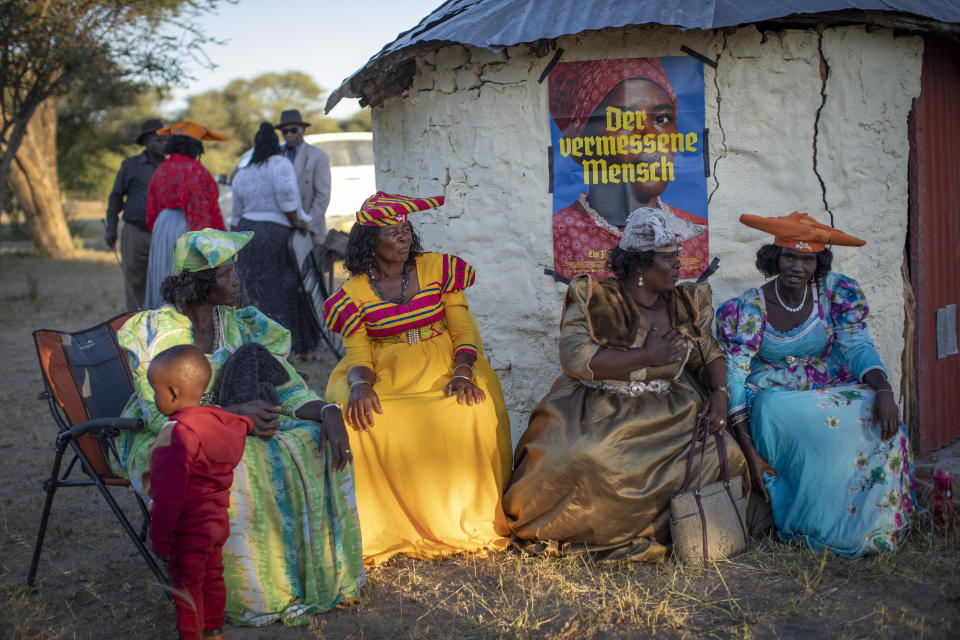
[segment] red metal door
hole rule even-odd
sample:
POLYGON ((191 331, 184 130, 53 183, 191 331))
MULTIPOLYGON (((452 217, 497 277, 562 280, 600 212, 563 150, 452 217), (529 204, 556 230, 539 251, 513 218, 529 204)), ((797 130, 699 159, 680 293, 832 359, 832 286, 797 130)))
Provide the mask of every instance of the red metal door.
POLYGON ((960 305, 960 44, 942 37, 930 36, 925 39, 920 95, 914 106, 910 135, 911 148, 910 177, 910 252, 911 278, 917 301, 916 352, 916 382, 921 451, 927 452, 960 437, 960 354, 952 353, 957 340, 958 309, 960 305))

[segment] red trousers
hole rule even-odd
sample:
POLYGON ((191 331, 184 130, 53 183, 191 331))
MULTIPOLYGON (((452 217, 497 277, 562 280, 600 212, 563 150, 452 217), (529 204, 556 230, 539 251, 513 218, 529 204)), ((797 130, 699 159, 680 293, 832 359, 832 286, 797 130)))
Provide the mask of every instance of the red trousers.
POLYGON ((212 631, 220 628, 224 625, 226 592, 223 577, 222 548, 229 534, 229 520, 226 507, 205 501, 193 508, 185 508, 176 526, 174 544, 168 562, 168 569, 173 587, 177 618, 177 627, 181 640, 201 640, 203 631, 212 631))

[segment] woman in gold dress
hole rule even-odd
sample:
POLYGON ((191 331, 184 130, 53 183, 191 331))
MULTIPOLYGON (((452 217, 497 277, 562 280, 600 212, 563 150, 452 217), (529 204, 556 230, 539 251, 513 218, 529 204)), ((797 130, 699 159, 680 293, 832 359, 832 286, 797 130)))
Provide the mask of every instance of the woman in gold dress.
POLYGON ((346 355, 331 374, 326 393, 327 401, 343 403, 349 424, 365 563, 375 565, 399 553, 427 559, 459 552, 505 548, 508 534, 500 496, 509 476, 511 448, 509 423, 497 376, 484 358, 479 334, 463 293, 475 281, 472 266, 454 255, 422 252, 418 237, 406 218, 409 213, 442 205, 443 198, 409 198, 380 192, 366 201, 351 232, 344 265, 353 276, 323 305, 327 327, 343 336, 346 355))
MULTIPOLYGON (((704 229, 661 210, 643 207, 630 214, 620 244, 611 251, 610 266, 616 277, 597 282, 584 275, 570 283, 561 324, 560 357, 563 374, 532 413, 528 427, 517 445, 513 475, 504 497, 504 508, 514 536, 526 550, 563 552, 584 549, 600 553, 603 557, 659 560, 665 556, 669 539, 669 499, 681 489, 692 432, 699 417, 705 417, 710 433, 724 430, 727 400, 725 357, 709 331, 713 317, 710 287, 705 284, 678 284, 680 242, 698 236, 704 229), (711 389, 705 396, 696 378, 711 389)), ((717 480, 720 474, 715 442, 709 437, 702 464, 698 453, 690 482, 700 477, 704 484, 717 480)), ((730 474, 747 477, 747 465, 733 436, 724 433, 730 474)))

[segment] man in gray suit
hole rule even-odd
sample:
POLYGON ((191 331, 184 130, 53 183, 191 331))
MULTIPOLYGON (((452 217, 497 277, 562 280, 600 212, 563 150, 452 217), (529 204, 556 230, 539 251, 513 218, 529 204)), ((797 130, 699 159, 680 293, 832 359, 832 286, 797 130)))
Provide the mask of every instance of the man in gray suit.
POLYGON ((281 113, 280 123, 275 126, 281 131, 285 142, 284 154, 293 163, 298 182, 303 210, 312 217, 309 225, 314 244, 323 244, 326 236, 325 213, 330 200, 331 177, 329 156, 322 150, 303 141, 305 129, 311 124, 303 121, 298 110, 286 110, 281 113))

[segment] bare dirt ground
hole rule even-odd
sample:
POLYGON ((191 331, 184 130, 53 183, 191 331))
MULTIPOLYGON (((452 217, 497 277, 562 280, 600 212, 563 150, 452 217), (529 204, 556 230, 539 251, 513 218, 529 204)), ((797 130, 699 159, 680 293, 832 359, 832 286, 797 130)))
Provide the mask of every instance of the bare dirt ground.
MULTIPOLYGON (((233 640, 329 638, 799 638, 960 638, 960 534, 944 540, 917 526, 898 554, 853 561, 823 557, 802 548, 763 538, 747 553, 707 568, 688 568, 669 560, 658 565, 597 564, 584 557, 534 558, 511 552, 426 562, 399 557, 370 572, 362 598, 355 605, 318 616, 308 625, 299 627, 226 628, 233 640)), ((135 638, 175 638, 173 609, 94 488, 61 489, 57 494, 40 567, 37 590, 24 585, 44 496, 40 486, 49 473, 56 430, 44 403, 36 399, 42 386, 31 336, 34 328, 82 329, 122 311, 122 278, 114 258, 97 239, 101 234, 98 223, 81 230, 90 248, 67 260, 35 259, 27 241, 13 239, 0 228, 0 483, 0 640, 135 638)), ((334 362, 329 358, 306 367, 314 388, 321 389, 334 362)), ((126 489, 117 491, 124 508, 136 507, 126 489)))

